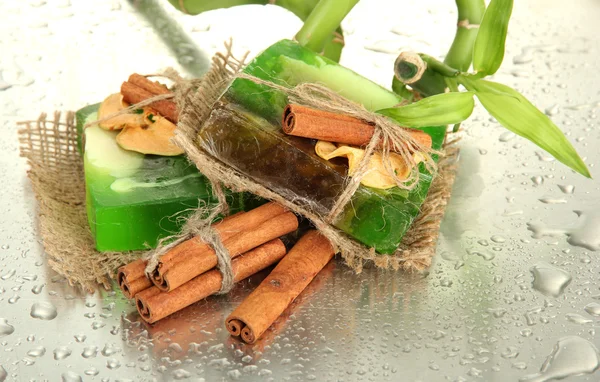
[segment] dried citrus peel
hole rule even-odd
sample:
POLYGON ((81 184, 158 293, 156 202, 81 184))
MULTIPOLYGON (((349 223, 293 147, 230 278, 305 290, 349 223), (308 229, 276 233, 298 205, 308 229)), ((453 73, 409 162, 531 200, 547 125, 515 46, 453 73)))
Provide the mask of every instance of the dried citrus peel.
MULTIPOLYGON (((105 130, 121 130, 116 137, 116 142, 124 149, 137 152, 144 154, 150 154, 166 156, 174 156, 183 154, 183 151, 171 142, 176 126, 171 122, 160 115, 150 107, 146 107, 139 113, 133 114, 129 113, 119 115, 99 123, 99 126, 105 130)), ((118 92, 107 97, 99 107, 98 118, 102 119, 129 107, 129 104, 123 101, 123 96, 118 92)))
MULTIPOLYGON (((104 129, 109 131, 116 130, 120 130, 127 126, 134 125, 145 125, 142 114, 132 114, 128 113, 119 115, 99 123, 99 126, 104 129)), ((98 110, 98 119, 103 119, 128 107, 130 105, 123 101, 123 97, 119 92, 108 96, 101 104, 98 110)))
POLYGON ((184 154, 181 149, 171 142, 176 126, 165 118, 157 114, 151 109, 145 109, 143 117, 148 124, 146 125, 128 125, 117 135, 116 141, 123 149, 130 150, 145 154, 150 154, 166 156, 174 156, 184 154))
MULTIPOLYGON (((330 160, 337 157, 344 157, 348 159, 348 175, 353 176, 365 154, 366 150, 346 145, 337 145, 333 143, 325 141, 318 141, 315 147, 315 151, 318 156, 326 160, 330 160)), ((381 152, 375 152, 370 159, 366 173, 361 180, 361 184, 365 186, 380 189, 388 189, 397 186, 396 182, 393 177, 389 175, 388 171, 383 163, 383 157, 381 152)), ((389 157, 390 164, 398 179, 407 179, 410 174, 411 169, 402 158, 400 155, 390 152, 389 157)), ((415 163, 417 164, 423 160, 419 154, 414 154, 415 163)))

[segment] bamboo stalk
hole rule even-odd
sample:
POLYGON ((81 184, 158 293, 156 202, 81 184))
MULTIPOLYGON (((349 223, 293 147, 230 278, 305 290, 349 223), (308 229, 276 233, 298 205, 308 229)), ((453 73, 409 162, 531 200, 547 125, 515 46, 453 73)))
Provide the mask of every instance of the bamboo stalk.
POLYGON ((450 66, 464 72, 468 71, 472 62, 473 48, 479 29, 480 24, 486 9, 484 0, 456 0, 456 4, 458 9, 458 18, 456 35, 445 59, 444 62, 450 66))
POLYGON ((316 52, 321 52, 331 37, 333 32, 338 28, 342 21, 359 0, 321 0, 315 7, 305 21, 304 25, 296 35, 296 40, 302 45, 316 52))

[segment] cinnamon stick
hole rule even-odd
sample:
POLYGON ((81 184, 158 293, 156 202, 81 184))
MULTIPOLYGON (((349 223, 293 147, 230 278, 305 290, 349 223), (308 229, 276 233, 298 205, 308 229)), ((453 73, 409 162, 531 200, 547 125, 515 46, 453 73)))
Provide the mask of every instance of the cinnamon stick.
POLYGON ((146 77, 138 74, 134 73, 128 77, 128 82, 129 82, 137 86, 142 88, 155 95, 164 94, 171 94, 172 92, 164 85, 157 82, 153 82, 146 77))
MULTIPOLYGON (((120 91, 123 96, 124 101, 130 104, 135 104, 151 98, 157 95, 135 84, 126 81, 122 83, 120 91)), ((174 123, 177 123, 178 119, 178 112, 175 103, 169 100, 160 100, 148 105, 157 111, 158 113, 174 123)))
POLYGON ((282 313, 295 298, 301 293, 317 274, 331 259, 334 255, 334 250, 330 242, 317 231, 309 231, 298 242, 287 255, 263 281, 226 319, 226 326, 231 335, 240 336, 245 343, 254 343, 282 313))
MULTIPOLYGON (((224 241, 223 244, 232 258, 274 239, 294 231, 298 228, 298 221, 296 216, 289 211, 265 221, 254 228, 244 231, 224 241)), ((213 248, 197 241, 194 241, 195 244, 189 244, 190 252, 181 252, 185 259, 175 264, 163 274, 163 283, 159 285, 154 284, 164 291, 171 291, 183 285, 190 280, 199 275, 213 268, 217 265, 217 258, 213 248), (202 250, 195 250, 200 247, 202 250)))
MULTIPOLYGON (((353 117, 341 114, 324 111, 295 104, 290 104, 286 106, 283 115, 282 124, 283 130, 286 134, 296 136, 356 146, 366 146, 370 142, 375 130, 373 125, 353 117)), ((426 147, 431 147, 432 143, 432 139, 429 135, 422 131, 414 129, 405 129, 410 135, 414 139, 422 145, 426 147)), ((390 150, 397 150, 390 142, 390 150)))
MULTIPOLYGON (((204 273, 196 277, 175 290, 168 292, 162 292, 156 287, 150 287, 136 296, 136 305, 139 313, 146 322, 153 323, 194 303, 218 291, 221 287, 222 277, 221 272, 215 269, 204 273)), ((285 256, 286 251, 285 246, 279 238, 268 242, 232 260, 232 267, 235 282, 242 280, 275 263, 285 256)))
POLYGON ((138 293, 152 286, 152 282, 146 277, 145 270, 144 272, 147 263, 145 260, 139 259, 119 268, 117 275, 117 282, 125 297, 129 299, 133 298, 138 293))

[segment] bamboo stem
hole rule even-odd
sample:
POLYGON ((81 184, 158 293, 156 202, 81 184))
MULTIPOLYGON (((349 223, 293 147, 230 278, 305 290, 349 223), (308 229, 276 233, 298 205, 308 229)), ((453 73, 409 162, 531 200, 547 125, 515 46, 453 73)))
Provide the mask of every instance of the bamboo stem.
POLYGON ((313 10, 307 18, 303 26, 296 36, 296 40, 302 45, 316 52, 322 52, 326 44, 331 38, 333 32, 338 28, 342 21, 359 0, 320 0, 313 10))
POLYGON ((472 62, 473 48, 477 35, 479 29, 479 25, 482 19, 486 9, 484 0, 456 0, 456 4, 458 9, 458 14, 457 31, 454 40, 446 57, 444 62, 450 66, 464 72, 468 71, 472 62))

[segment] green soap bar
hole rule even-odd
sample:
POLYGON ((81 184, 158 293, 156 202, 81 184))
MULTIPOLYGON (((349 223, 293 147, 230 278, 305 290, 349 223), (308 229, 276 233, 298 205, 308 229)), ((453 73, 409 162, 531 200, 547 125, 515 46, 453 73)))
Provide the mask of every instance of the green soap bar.
MULTIPOLYGON (((266 85, 260 85, 246 79, 238 78, 231 84, 215 107, 199 134, 199 142, 205 151, 244 173, 268 188, 307 205, 320 214, 327 214, 344 188, 346 168, 334 162, 326 161, 317 156, 314 151, 314 141, 285 135, 281 129, 281 116, 288 101, 285 94, 266 85)), ((317 82, 364 106, 373 111, 394 106, 400 102, 399 97, 348 69, 288 40, 283 40, 270 47, 253 60, 245 69, 245 73, 286 86, 293 86, 303 82, 317 82)), ((393 253, 398 247, 404 235, 417 215, 430 187, 432 177, 421 164, 420 169, 421 176, 418 185, 409 192, 396 187, 383 191, 361 185, 334 225, 350 236, 383 254, 393 253)), ((439 150, 445 137, 445 127, 429 127, 421 129, 432 137, 433 147, 439 150)))
MULTIPOLYGON (((142 154, 122 149, 116 142, 115 138, 118 132, 104 130, 96 125, 85 129, 85 142, 84 163, 86 190, 86 204, 89 223, 98 251, 120 251, 145 249, 155 247, 159 239, 179 231, 186 217, 201 204, 210 206, 216 204, 216 199, 212 195, 211 188, 206 178, 199 173, 196 167, 183 156, 172 157, 142 154)), ((82 133, 84 124, 96 119, 98 105, 91 105, 76 113, 77 123, 82 133)), ((234 213, 244 208, 244 194, 229 193, 230 207, 234 213)))

